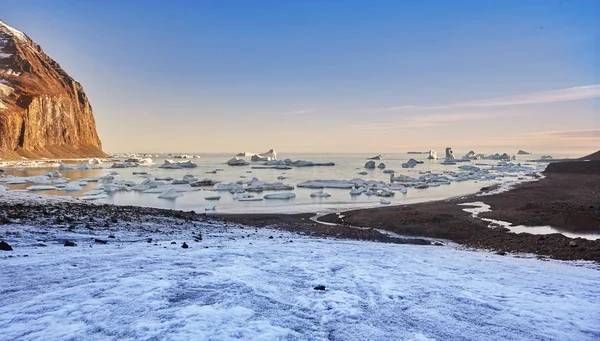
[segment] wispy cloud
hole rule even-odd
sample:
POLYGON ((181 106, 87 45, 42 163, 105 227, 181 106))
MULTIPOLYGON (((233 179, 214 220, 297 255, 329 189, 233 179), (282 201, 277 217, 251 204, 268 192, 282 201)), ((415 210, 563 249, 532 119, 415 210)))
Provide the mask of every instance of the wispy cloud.
POLYGON ((481 120, 499 117, 506 117, 518 115, 520 113, 508 113, 505 112, 501 113, 449 113, 445 114, 417 115, 404 117, 398 120, 387 122, 381 122, 362 124, 354 124, 346 126, 344 130, 366 131, 396 131, 417 128, 438 126, 449 123, 465 121, 481 120))
POLYGON ((288 116, 301 115, 313 112, 316 110, 314 109, 305 109, 307 110, 302 110, 292 111, 284 113, 283 114, 284 116, 288 116))
POLYGON ((402 106, 386 108, 380 108, 376 110, 378 111, 399 111, 409 109, 418 108, 417 106, 413 105, 405 105, 407 106, 402 106))
POLYGON ((479 108, 505 106, 524 105, 528 105, 561 102, 587 99, 600 97, 600 84, 594 84, 590 85, 569 88, 547 91, 536 92, 528 94, 496 98, 484 100, 461 102, 447 105, 435 106, 406 106, 383 108, 378 110, 391 111, 396 111, 409 108, 425 110, 451 109, 454 108, 479 108))
POLYGON ((584 129, 580 130, 572 130, 556 131, 534 132, 520 134, 532 138, 546 138, 550 139, 555 138, 600 138, 600 129, 584 129))

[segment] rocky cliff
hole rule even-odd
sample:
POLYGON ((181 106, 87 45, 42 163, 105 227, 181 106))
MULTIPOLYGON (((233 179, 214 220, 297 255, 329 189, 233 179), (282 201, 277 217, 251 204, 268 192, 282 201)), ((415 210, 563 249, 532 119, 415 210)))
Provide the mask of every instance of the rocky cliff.
POLYGON ((96 129, 92 109, 82 86, 67 74, 60 65, 45 54, 41 48, 23 33, 12 28, 0 20, 0 159, 31 158, 64 158, 104 156, 96 129))

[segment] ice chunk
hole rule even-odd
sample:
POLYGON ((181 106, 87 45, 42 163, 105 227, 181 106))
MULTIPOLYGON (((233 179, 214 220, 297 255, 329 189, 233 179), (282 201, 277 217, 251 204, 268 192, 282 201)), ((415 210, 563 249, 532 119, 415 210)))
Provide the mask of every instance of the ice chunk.
POLYGON ((291 199, 296 197, 297 196, 293 193, 277 193, 273 194, 269 194, 262 197, 265 199, 291 199))

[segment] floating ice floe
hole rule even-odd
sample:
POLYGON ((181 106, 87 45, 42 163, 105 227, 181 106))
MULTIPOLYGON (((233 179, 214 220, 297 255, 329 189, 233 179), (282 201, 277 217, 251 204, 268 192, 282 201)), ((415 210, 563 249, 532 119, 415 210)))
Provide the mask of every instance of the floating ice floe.
POLYGON ((178 197, 182 196, 182 193, 177 192, 174 188, 171 188, 159 195, 158 198, 165 199, 174 199, 178 197))
POLYGON ((108 198, 108 195, 105 193, 101 191, 100 192, 91 194, 89 193, 83 194, 85 195, 79 199, 88 201, 95 200, 104 199, 108 198))
POLYGON ((366 188, 360 187, 358 188, 352 188, 349 193, 352 196, 356 196, 366 192, 367 190, 366 188))
POLYGON ((155 177, 155 180, 158 181, 171 181, 175 179, 171 177, 170 177, 155 177))
POLYGON ((232 166, 248 166, 249 164, 248 162, 243 159, 239 158, 237 156, 227 161, 227 165, 232 166))
POLYGON ((70 192, 80 191, 83 189, 79 182, 71 182, 73 183, 68 183, 64 188, 65 191, 70 192))
POLYGON ((215 200, 220 200, 221 198, 221 196, 209 196, 204 198, 206 199, 204 200, 217 201, 215 200))
POLYGON ((310 194, 312 195, 309 196, 313 197, 317 197, 321 198, 325 197, 329 197, 332 195, 328 193, 323 191, 323 189, 321 189, 317 191, 310 194))
POLYGON ((255 195, 250 194, 243 192, 239 193, 235 193, 233 196, 234 201, 235 200, 248 199, 255 198, 255 195))
POLYGON ((273 194, 268 194, 262 197, 265 199, 291 199, 296 197, 296 194, 292 193, 277 193, 273 194))
POLYGON ((26 190, 29 191, 41 191, 52 190, 56 190, 57 188, 58 187, 47 185, 36 185, 32 186, 26 187, 26 190))
POLYGON ((194 162, 190 161, 179 161, 165 160, 164 164, 160 166, 159 167, 159 168, 164 169, 175 169, 190 168, 194 168, 199 167, 194 162))
POLYGON ((241 198, 236 199, 241 202, 252 201, 263 201, 263 198, 251 197, 245 197, 241 198))
POLYGON ((87 170, 92 169, 92 165, 88 164, 75 165, 71 164, 62 164, 57 168, 60 170, 87 170))
POLYGON ((414 168, 416 165, 420 163, 420 162, 412 158, 407 161, 408 162, 401 164, 402 168, 414 168))
POLYGON ((406 175, 402 175, 394 176, 393 174, 391 175, 390 176, 390 182, 412 182, 417 181, 417 179, 406 175))
POLYGON ((367 159, 370 160, 382 160, 383 158, 383 156, 381 155, 377 155, 375 156, 367 159))
POLYGON ((381 204, 387 205, 391 204, 391 201, 383 198, 381 198, 380 201, 381 204))
POLYGON ((210 187, 214 186, 219 183, 220 183, 220 181, 204 178, 205 179, 198 180, 194 182, 191 183, 191 186, 194 187, 210 187))

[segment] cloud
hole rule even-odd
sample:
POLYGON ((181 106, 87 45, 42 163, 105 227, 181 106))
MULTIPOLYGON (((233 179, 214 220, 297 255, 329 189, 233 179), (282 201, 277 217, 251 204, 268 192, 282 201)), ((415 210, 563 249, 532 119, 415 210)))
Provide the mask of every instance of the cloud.
POLYGON ((484 100, 461 102, 447 105, 437 106, 405 106, 378 109, 386 111, 395 111, 410 108, 425 110, 436 110, 458 108, 480 108, 504 106, 525 105, 529 105, 580 100, 600 97, 600 84, 593 84, 591 85, 581 86, 569 88, 547 91, 536 92, 528 94, 496 98, 484 100))
POLYGON ((526 133, 520 134, 530 138, 546 139, 561 138, 575 138, 573 139, 582 138, 600 138, 600 129, 584 129, 580 130, 572 130, 556 131, 536 132, 526 133))
POLYGON ((316 110, 314 109, 307 109, 305 110, 300 110, 283 113, 284 116, 290 116, 301 115, 313 112, 316 110))
POLYGON ((418 115, 408 116, 392 122, 382 122, 362 124, 354 124, 346 126, 346 130, 351 130, 362 131, 366 130, 373 131, 393 131, 404 130, 412 128, 418 128, 440 126, 448 123, 468 121, 489 119, 491 118, 515 116, 521 113, 510 112, 512 113, 501 112, 503 113, 450 113, 442 114, 418 115))

